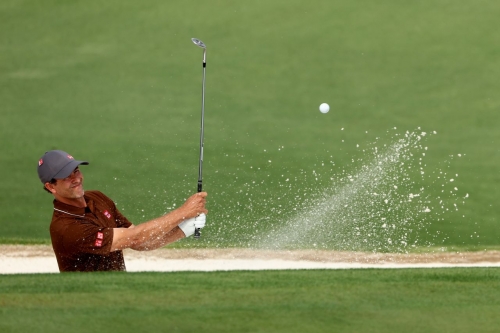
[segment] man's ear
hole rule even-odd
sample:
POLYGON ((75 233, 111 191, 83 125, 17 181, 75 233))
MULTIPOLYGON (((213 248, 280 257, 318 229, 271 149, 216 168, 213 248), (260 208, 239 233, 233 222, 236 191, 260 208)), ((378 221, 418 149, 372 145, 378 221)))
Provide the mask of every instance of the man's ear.
POLYGON ((44 184, 45 188, 53 194, 57 192, 56 191, 54 185, 55 184, 52 184, 48 182, 44 184))

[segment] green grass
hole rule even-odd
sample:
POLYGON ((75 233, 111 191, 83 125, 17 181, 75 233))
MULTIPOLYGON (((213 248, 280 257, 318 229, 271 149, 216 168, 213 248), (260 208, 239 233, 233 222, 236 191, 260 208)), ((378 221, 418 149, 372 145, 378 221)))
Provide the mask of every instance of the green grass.
POLYGON ((206 332, 443 332, 496 332, 500 323, 498 316, 500 308, 500 270, 495 268, 443 269, 387 269, 286 271, 197 273, 193 272, 161 273, 28 275, 0 276, 0 331, 5 332, 85 332, 105 329, 112 332, 137 332, 156 331, 189 332, 200 330, 206 332))
MULTIPOLYGON (((335 233, 370 251, 389 238, 372 230, 382 217, 392 219, 402 233, 392 236, 397 239, 406 233, 421 246, 478 248, 498 245, 500 238, 498 224, 500 192, 498 166, 500 162, 499 64, 498 15, 500 4, 494 1, 459 2, 444 0, 403 3, 394 0, 349 2, 344 0, 240 2, 228 1, 106 1, 2 1, 0 8, 0 123, 2 190, 0 197, 0 236, 3 242, 17 243, 22 238, 47 243, 52 198, 42 190, 34 169, 39 157, 48 149, 60 148, 92 163, 83 169, 87 189, 100 189, 114 199, 125 215, 138 224, 180 205, 196 188, 198 157, 202 52, 189 41, 192 36, 202 39, 208 46, 204 178, 204 187, 209 193, 210 216, 201 242, 186 240, 177 246, 245 246, 296 217, 294 209, 315 209, 308 200, 332 188, 332 181, 356 172, 371 161, 366 149, 394 141, 394 135, 416 130, 439 133, 424 140, 426 177, 411 174, 407 191, 423 187, 435 208, 420 227, 421 216, 413 217, 403 224, 401 214, 392 216, 358 208, 362 234, 357 240, 347 211, 331 213, 324 226, 346 224, 335 233), (446 184, 446 193, 437 178, 442 170, 456 182, 446 184), (324 101, 332 107, 327 115, 320 114, 317 108, 324 101), (370 233, 377 239, 362 245, 370 233), (445 209, 438 208, 442 199, 445 209), (458 202, 459 212, 452 209, 458 202)), ((332 249, 340 245, 324 240, 325 246, 332 249)), ((309 235, 312 240, 300 246, 309 247, 317 236, 309 235)))

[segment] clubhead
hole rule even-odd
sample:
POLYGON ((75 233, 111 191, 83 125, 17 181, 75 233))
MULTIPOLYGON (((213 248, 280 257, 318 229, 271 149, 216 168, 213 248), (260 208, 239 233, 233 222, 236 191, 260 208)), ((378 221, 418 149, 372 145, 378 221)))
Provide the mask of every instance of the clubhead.
POLYGON ((204 49, 206 49, 206 45, 200 40, 195 38, 192 38, 193 43, 198 46, 204 49))

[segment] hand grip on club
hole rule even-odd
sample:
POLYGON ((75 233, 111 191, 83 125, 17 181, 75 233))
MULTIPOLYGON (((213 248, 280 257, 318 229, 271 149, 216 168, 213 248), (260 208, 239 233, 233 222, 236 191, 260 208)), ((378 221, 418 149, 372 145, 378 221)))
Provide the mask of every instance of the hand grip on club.
MULTIPOLYGON (((202 188, 201 171, 201 165, 202 161, 200 158, 200 179, 198 180, 198 184, 197 191, 198 193, 202 192, 202 188)), ((200 233, 201 228, 199 228, 195 227, 195 231, 193 236, 195 239, 199 239, 201 235, 201 231, 200 233)), ((202 215, 204 215, 203 213, 202 215)))
POLYGON ((206 220, 206 215, 204 214, 200 214, 199 216, 195 218, 195 223, 194 221, 195 227, 194 239, 195 238, 199 238, 200 236, 200 230, 205 226, 206 220))

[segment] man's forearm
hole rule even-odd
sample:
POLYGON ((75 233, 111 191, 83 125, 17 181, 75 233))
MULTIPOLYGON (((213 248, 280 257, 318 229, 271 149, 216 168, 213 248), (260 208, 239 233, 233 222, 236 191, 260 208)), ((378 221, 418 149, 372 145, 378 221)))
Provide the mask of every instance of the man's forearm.
POLYGON ((115 228, 114 231, 113 242, 111 251, 121 250, 126 248, 130 248, 143 251, 156 249, 181 238, 184 237, 184 233, 177 226, 185 218, 177 209, 165 215, 155 219, 130 228, 115 228))
POLYGON ((130 247, 134 250, 141 251, 147 251, 157 249, 174 242, 185 237, 184 233, 182 231, 179 227, 174 227, 171 231, 163 235, 163 237, 150 238, 142 242, 139 242, 130 247))

